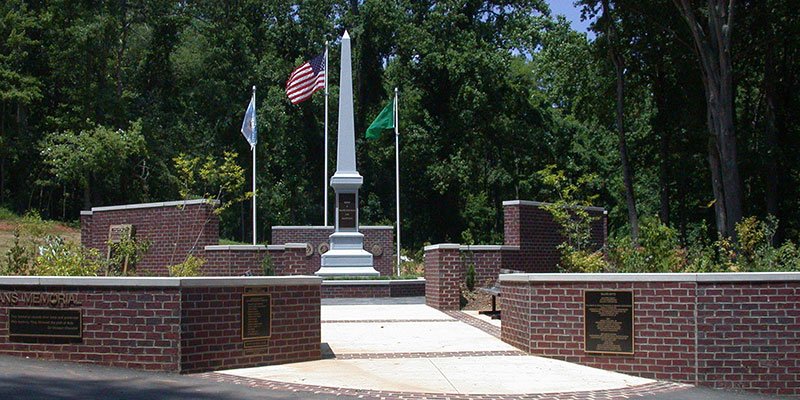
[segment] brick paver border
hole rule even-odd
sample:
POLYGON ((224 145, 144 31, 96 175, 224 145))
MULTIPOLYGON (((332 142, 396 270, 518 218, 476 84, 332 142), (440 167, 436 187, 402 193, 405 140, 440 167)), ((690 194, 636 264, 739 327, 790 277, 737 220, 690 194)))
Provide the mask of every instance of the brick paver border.
POLYGON ((272 390, 299 392, 308 392, 316 394, 392 400, 415 400, 419 399, 442 400, 488 400, 492 399, 503 400, 581 400, 585 399, 602 400, 631 399, 644 396, 687 389, 692 386, 683 384, 667 382, 657 382, 631 387, 606 390, 534 394, 471 394, 425 393, 353 389, 281 382, 254 378, 236 376, 216 372, 193 375, 198 378, 212 380, 216 382, 246 385, 251 387, 272 390))
POLYGON ((497 338, 501 338, 501 331, 500 327, 494 325, 479 318, 472 316, 461 311, 441 311, 445 314, 460 321, 469 325, 477 328, 497 338))

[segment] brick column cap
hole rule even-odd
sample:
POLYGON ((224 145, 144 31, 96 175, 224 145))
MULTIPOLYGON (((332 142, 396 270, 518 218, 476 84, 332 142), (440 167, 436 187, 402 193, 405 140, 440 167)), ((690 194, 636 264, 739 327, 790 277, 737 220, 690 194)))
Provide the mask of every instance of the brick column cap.
POLYGON ((461 246, 460 244, 448 243, 444 243, 440 244, 430 245, 424 247, 424 251, 441 250, 449 249, 452 250, 452 249, 459 250, 461 246))
MULTIPOLYGON (((537 201, 521 200, 508 200, 502 202, 502 206, 518 206, 523 205, 540 207, 546 205, 553 205, 553 203, 541 202, 537 201)), ((578 207, 586 210, 603 212, 605 215, 607 212, 603 207, 585 206, 587 207, 578 207)))

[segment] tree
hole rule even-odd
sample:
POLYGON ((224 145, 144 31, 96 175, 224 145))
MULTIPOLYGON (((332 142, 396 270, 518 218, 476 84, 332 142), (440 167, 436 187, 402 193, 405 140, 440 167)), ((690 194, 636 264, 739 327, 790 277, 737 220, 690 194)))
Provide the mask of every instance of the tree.
POLYGON ((689 27, 694 41, 696 54, 700 63, 707 104, 707 122, 710 135, 709 144, 709 163, 712 176, 712 185, 716 202, 717 228, 720 233, 728 237, 736 237, 735 226, 741 220, 743 213, 743 198, 737 158, 735 127, 732 49, 732 41, 735 0, 707 0, 704 10, 706 17, 706 24, 701 24, 691 0, 672 0, 689 27))

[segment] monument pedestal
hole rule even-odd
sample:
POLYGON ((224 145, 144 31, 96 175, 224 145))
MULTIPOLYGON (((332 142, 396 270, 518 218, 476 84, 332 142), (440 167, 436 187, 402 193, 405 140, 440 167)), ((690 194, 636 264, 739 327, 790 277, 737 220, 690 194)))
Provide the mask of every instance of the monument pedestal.
POLYGON ((330 236, 331 249, 322 255, 321 260, 321 267, 315 274, 318 276, 378 276, 379 272, 373 268, 373 255, 363 249, 363 234, 356 232, 337 232, 330 236))

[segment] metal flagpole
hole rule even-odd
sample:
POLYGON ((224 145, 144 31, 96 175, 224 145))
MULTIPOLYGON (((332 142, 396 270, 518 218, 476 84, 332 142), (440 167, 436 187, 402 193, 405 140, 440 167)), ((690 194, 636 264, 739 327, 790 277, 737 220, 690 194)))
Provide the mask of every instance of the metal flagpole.
POLYGON ((401 241, 400 212, 400 196, 399 173, 399 129, 398 124, 399 120, 398 97, 398 88, 395 88, 394 109, 395 146, 396 148, 396 215, 397 237, 397 254, 396 258, 397 270, 397 275, 400 276, 401 241))
MULTIPOLYGON (((256 149, 255 144, 251 145, 253 154, 252 155, 253 160, 252 183, 253 201, 252 224, 252 244, 256 246, 256 239, 257 241, 256 232, 256 173, 256 149)), ((254 84, 253 89, 253 100, 254 106, 253 119, 255 119, 255 99, 256 87, 254 84)), ((253 127, 254 131, 256 128, 254 125, 253 127)))
POLYGON ((324 203, 324 226, 328 226, 328 155, 329 151, 328 144, 328 82, 329 71, 328 60, 328 41, 326 41, 325 46, 325 90, 324 133, 324 177, 323 181, 324 203))

